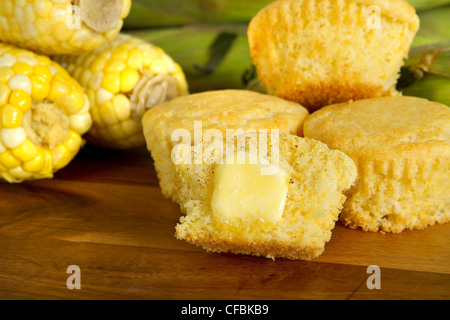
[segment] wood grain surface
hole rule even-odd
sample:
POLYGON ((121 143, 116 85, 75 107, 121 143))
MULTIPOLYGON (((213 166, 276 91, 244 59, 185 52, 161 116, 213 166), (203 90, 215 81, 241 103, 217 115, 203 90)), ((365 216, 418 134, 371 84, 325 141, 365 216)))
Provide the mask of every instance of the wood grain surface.
POLYGON ((312 261, 272 260, 241 255, 208 253, 197 247, 174 238, 174 228, 181 214, 178 206, 162 197, 151 159, 145 148, 123 151, 113 151, 87 146, 69 166, 58 173, 54 179, 13 185, 0 182, 0 299, 144 299, 163 300, 231 299, 282 300, 322 299, 450 299, 450 224, 436 225, 422 231, 406 231, 399 235, 371 233, 348 229, 341 225, 337 225, 323 255, 312 261), (78 265, 81 271, 81 290, 68 290, 66 283, 69 276, 66 272, 69 265, 78 265), (368 289, 366 283, 369 276, 366 269, 371 265, 378 265, 381 271, 381 289, 368 289))

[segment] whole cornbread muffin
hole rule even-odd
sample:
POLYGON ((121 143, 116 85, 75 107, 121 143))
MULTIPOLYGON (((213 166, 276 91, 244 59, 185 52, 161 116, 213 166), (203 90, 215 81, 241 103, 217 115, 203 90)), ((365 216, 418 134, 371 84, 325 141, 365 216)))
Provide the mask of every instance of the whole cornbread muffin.
POLYGON ((341 150, 354 160, 358 168, 358 179, 354 186, 346 194, 348 198, 339 219, 346 225, 352 228, 359 227, 366 231, 377 231, 398 233, 406 229, 422 229, 431 225, 450 221, 450 109, 444 105, 413 97, 384 97, 328 106, 312 114, 305 123, 304 130, 305 136, 324 142, 331 148, 341 150))
POLYGON ((326 243, 330 240, 335 223, 345 201, 344 191, 348 190, 356 180, 357 172, 354 162, 346 155, 338 150, 331 150, 321 142, 292 135, 268 136, 264 134, 248 135, 242 141, 238 135, 233 141, 221 140, 201 144, 204 156, 202 163, 195 163, 196 153, 194 149, 187 153, 193 160, 188 164, 186 160, 186 150, 178 149, 175 155, 176 171, 179 178, 177 185, 180 195, 182 211, 186 213, 176 227, 176 237, 214 252, 227 252, 271 258, 280 258, 309 260, 317 257, 323 253, 326 243))
POLYGON ((162 191, 165 196, 177 202, 178 195, 175 183, 176 183, 175 167, 172 158, 172 148, 180 143, 193 144, 202 140, 204 136, 210 129, 219 131, 224 137, 228 134, 238 133, 242 130, 277 130, 281 133, 288 133, 301 136, 304 121, 309 114, 307 110, 299 104, 268 95, 244 90, 219 90, 183 96, 157 106, 146 112, 143 119, 144 134, 148 148, 152 155, 162 191), (180 141, 181 137, 176 134, 185 132, 189 134, 188 141, 180 141))
POLYGON ((249 26, 248 33, 251 53, 261 84, 266 87, 269 93, 288 100, 296 101, 313 111, 330 104, 369 98, 399 95, 395 88, 403 60, 407 57, 411 43, 419 27, 419 19, 413 7, 405 0, 278 0, 264 8, 254 17, 249 26))

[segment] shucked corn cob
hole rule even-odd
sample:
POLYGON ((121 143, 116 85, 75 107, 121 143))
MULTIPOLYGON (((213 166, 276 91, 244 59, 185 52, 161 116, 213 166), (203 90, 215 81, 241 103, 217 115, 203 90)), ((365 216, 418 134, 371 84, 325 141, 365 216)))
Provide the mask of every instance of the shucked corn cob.
POLYGON ((45 56, 41 56, 26 50, 16 48, 8 45, 0 44, 0 177, 10 182, 21 182, 25 180, 52 178, 54 173, 68 164, 79 151, 83 143, 81 136, 88 131, 92 123, 89 111, 89 102, 80 85, 60 66, 45 56))
POLYGON ((121 34, 117 39, 103 45, 92 52, 78 56, 58 56, 53 58, 64 66, 72 76, 80 82, 90 100, 93 125, 87 136, 89 142, 107 148, 125 149, 145 145, 141 120, 146 110, 163 102, 188 93, 188 88, 184 74, 180 66, 171 59, 162 49, 133 36, 121 34))
POLYGON ((129 13, 132 0, 0 0, 0 41, 9 43, 41 53, 49 55, 58 54, 79 54, 93 50, 102 44, 116 37, 123 25, 123 20, 129 13))

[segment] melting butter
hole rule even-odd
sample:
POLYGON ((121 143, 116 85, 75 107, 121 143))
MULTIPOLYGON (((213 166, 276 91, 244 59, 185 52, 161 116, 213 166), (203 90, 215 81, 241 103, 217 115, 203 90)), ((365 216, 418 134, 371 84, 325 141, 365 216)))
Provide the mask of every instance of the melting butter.
POLYGON ((264 159, 254 154, 242 151, 239 151, 232 154, 227 155, 224 162, 216 168, 215 173, 214 189, 211 204, 213 215, 223 217, 229 219, 236 218, 249 219, 263 219, 268 222, 275 222, 281 220, 284 209, 289 185, 289 177, 287 173, 280 168, 274 166, 264 159))

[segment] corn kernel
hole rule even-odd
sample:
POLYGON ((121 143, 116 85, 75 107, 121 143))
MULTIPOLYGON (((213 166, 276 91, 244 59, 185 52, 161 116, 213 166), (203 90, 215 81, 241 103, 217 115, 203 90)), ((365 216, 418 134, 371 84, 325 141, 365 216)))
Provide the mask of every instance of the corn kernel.
POLYGON ((116 125, 109 126, 107 129, 110 137, 115 141, 125 139, 123 138, 127 138, 125 134, 121 125, 120 124, 116 124, 116 125))
POLYGON ((80 135, 72 131, 68 133, 70 134, 64 143, 64 144, 69 151, 73 154, 77 153, 81 147, 83 143, 83 141, 80 135))
POLYGON ((99 57, 98 58, 94 60, 94 62, 90 65, 90 69, 94 74, 96 73, 103 72, 104 69, 107 62, 107 61, 105 58, 99 57))
POLYGON ((7 54, 3 54, 0 58, 0 67, 11 67, 17 62, 17 58, 13 55, 9 53, 5 53, 7 54))
POLYGON ((112 102, 107 102, 100 105, 100 114, 103 121, 107 126, 113 125, 118 123, 119 122, 116 115, 112 102))
POLYGON ((86 101, 85 100, 85 96, 82 92, 77 90, 73 90, 69 95, 69 99, 73 102, 74 110, 75 111, 71 113, 76 113, 80 111, 85 105, 86 101))
POLYGON ((53 76, 52 72, 48 66, 46 65, 38 65, 34 67, 34 74, 42 77, 48 81, 52 81, 51 80, 53 76))
POLYGON ((0 140, 0 154, 1 154, 7 151, 7 149, 0 140))
POLYGON ((32 3, 27 3, 23 9, 24 11, 25 20, 30 23, 33 23, 36 17, 35 14, 32 3))
POLYGON ((38 150, 36 146, 30 141, 26 140, 22 145, 12 150, 11 151, 14 156, 18 159, 24 162, 30 161, 31 160, 35 158, 38 154, 38 150))
POLYGON ((35 13, 41 17, 46 18, 50 16, 50 13, 52 8, 52 4, 50 1, 46 0, 34 0, 33 3, 33 5, 35 13))
POLYGON ((98 90, 102 87, 101 86, 104 76, 105 75, 101 72, 97 72, 99 73, 95 73, 91 78, 89 83, 89 87, 94 90, 98 90))
POLYGON ((33 174, 24 170, 21 166, 17 166, 16 168, 10 169, 9 173, 19 181, 24 180, 26 180, 31 178, 33 174))
POLYGON ((141 70, 143 68, 144 60, 144 56, 142 52, 140 50, 136 49, 132 51, 131 50, 129 57, 127 61, 128 66, 133 69, 137 70, 141 70))
POLYGON ((111 72, 113 73, 106 73, 104 77, 102 83, 102 87, 113 94, 115 94, 119 93, 120 89, 120 77, 119 73, 115 72, 111 72))
POLYGON ((25 92, 21 90, 13 90, 11 94, 9 99, 9 103, 13 106, 19 109, 23 113, 24 113, 28 112, 31 107, 32 103, 32 100, 30 96, 25 92))
POLYGON ((93 106, 90 110, 90 114, 91 114, 94 125, 94 126, 98 125, 102 125, 104 124, 100 114, 100 108, 96 106, 93 106))
POLYGON ((8 102, 11 91, 7 85, 2 83, 0 83, 0 105, 3 105, 7 103, 8 102))
POLYGON ((126 121, 121 123, 123 129, 126 135, 131 136, 137 133, 140 129, 139 125, 132 119, 130 119, 126 121))
POLYGON ((30 78, 32 85, 32 89, 31 98, 36 101, 41 101, 45 99, 49 95, 50 89, 50 85, 49 81, 43 76, 34 75, 30 77, 30 78))
POLYGON ((112 102, 118 119, 121 122, 128 120, 131 116, 131 104, 129 98, 122 94, 118 94, 120 95, 115 96, 112 102))
POLYGON ((58 170, 68 165, 73 158, 73 156, 71 153, 63 143, 52 150, 51 151, 52 156, 54 165, 54 170, 58 170))
POLYGON ((0 67, 0 82, 7 83, 15 74, 15 73, 11 67, 0 67))
POLYGON ((82 70, 82 73, 80 78, 80 84, 85 87, 88 86, 89 82, 93 75, 91 71, 89 70, 82 70))
POLYGON ((52 64, 52 60, 49 57, 41 55, 36 55, 35 57, 37 61, 38 61, 41 66, 50 66, 52 64))
POLYGON ((13 0, 3 0, 3 6, 6 16, 12 17, 11 16, 13 15, 14 7, 13 0))
POLYGON ((41 36, 42 37, 42 41, 48 45, 52 45, 49 40, 52 40, 54 45, 57 45, 57 42, 51 35, 53 28, 52 24, 46 19, 44 18, 37 18, 34 23, 34 25, 41 36))
POLYGON ((119 47, 112 52, 111 57, 112 60, 119 60, 123 61, 127 60, 129 55, 129 51, 124 48, 121 48, 119 47))
POLYGON ((135 88, 138 83, 140 79, 140 75, 135 69, 127 68, 121 72, 120 75, 120 91, 125 93, 130 92, 135 88))
POLYGON ((32 159, 23 163, 23 167, 26 171, 36 173, 34 172, 39 172, 44 168, 45 162, 45 155, 43 151, 41 149, 37 148, 37 152, 36 156, 32 159))
POLYGON ((55 102, 56 105, 66 111, 67 114, 72 115, 77 113, 82 109, 85 104, 85 98, 83 94, 77 91, 71 91, 67 96, 63 96, 58 98, 55 102))
POLYGON ((26 141, 26 134, 23 128, 21 127, 17 127, 19 128, 2 128, 0 132, 0 137, 4 145, 10 149, 13 149, 19 146, 26 141))
POLYGON ((21 163, 19 160, 14 157, 10 151, 3 152, 5 153, 0 154, 0 163, 5 167, 9 169, 14 168, 20 165, 21 163))
POLYGON ((35 55, 30 53, 31 54, 21 54, 17 56, 17 61, 25 63, 32 67, 35 67, 39 65, 40 63, 41 62, 37 59, 35 55))
POLYGON ((113 99, 114 98, 114 94, 102 88, 98 89, 100 90, 97 90, 96 98, 96 102, 99 106, 100 105, 113 99))
POLYGON ((2 111, 2 128, 11 129, 19 127, 21 125, 22 121, 23 114, 21 110, 11 105, 8 104, 3 106, 2 111))
POLYGON ((67 25, 66 21, 65 21, 55 25, 53 31, 53 35, 57 41, 63 42, 67 41, 74 35, 75 31, 74 29, 71 29, 67 27, 67 25))
POLYGON ((20 90, 24 91, 28 94, 31 95, 32 90, 32 86, 30 78, 27 76, 22 74, 18 74, 14 76, 8 81, 8 84, 11 90, 20 90))
POLYGON ((126 68, 127 67, 124 61, 123 60, 115 59, 110 59, 105 65, 104 71, 107 73, 112 72, 120 72, 126 68))
POLYGON ((71 46, 75 47, 79 47, 84 46, 84 44, 88 43, 89 39, 93 38, 92 37, 92 35, 90 31, 84 28, 83 28, 76 30, 74 34, 72 36, 69 41, 68 41, 71 46))
POLYGON ((28 64, 24 62, 18 62, 12 67, 16 74, 31 75, 33 72, 33 67, 28 64))
POLYGON ((151 67, 152 71, 153 71, 157 74, 165 74, 169 73, 169 69, 166 62, 162 59, 157 59, 152 62, 151 67))
POLYGON ((76 114, 69 117, 70 127, 74 130, 79 134, 82 135, 89 131, 92 125, 92 118, 89 112, 85 112, 87 113, 76 114))
POLYGON ((60 73, 56 73, 58 74, 55 74, 50 86, 50 91, 47 97, 49 101, 55 102, 58 98, 67 96, 69 94, 70 90, 71 89, 69 83, 68 85, 64 78, 60 73))

